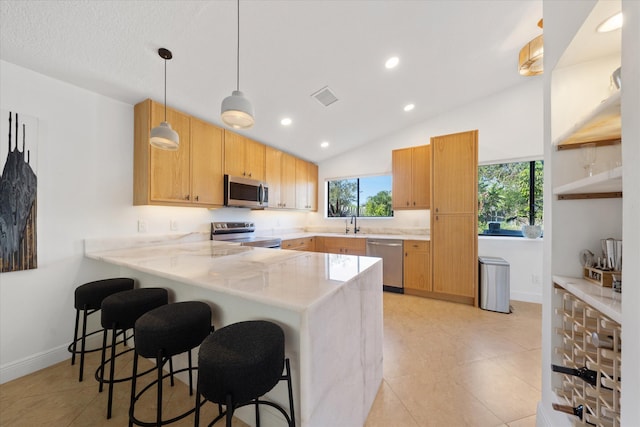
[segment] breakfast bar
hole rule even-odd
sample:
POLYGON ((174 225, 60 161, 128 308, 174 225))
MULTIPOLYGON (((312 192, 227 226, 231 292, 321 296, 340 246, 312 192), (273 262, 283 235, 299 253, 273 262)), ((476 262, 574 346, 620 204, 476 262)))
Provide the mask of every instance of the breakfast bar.
MULTIPOLYGON (((265 319, 279 324, 285 331, 286 355, 291 361, 294 389, 296 425, 307 427, 320 427, 332 425, 360 426, 364 424, 382 380, 382 262, 379 258, 258 248, 231 243, 208 240, 194 232, 190 235, 139 239, 91 239, 85 241, 85 255, 89 258, 119 266, 120 275, 135 278, 141 287, 161 286, 169 289, 171 302, 195 300, 208 302, 213 312, 213 324, 217 328, 244 320, 265 319)), ((261 412, 261 426, 284 426, 281 416, 267 407, 261 412)), ((287 405, 286 385, 282 383, 276 386, 265 398, 287 405)), ((248 407, 237 411, 235 416, 254 426, 253 410, 248 407)))

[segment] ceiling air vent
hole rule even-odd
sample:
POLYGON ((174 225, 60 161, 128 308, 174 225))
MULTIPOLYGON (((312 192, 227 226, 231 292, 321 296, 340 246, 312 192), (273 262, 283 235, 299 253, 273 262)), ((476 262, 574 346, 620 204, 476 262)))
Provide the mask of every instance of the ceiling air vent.
POLYGON ((330 87, 326 86, 321 89, 310 95, 314 98, 324 106, 327 107, 337 101, 339 100, 335 95, 329 88, 330 87))

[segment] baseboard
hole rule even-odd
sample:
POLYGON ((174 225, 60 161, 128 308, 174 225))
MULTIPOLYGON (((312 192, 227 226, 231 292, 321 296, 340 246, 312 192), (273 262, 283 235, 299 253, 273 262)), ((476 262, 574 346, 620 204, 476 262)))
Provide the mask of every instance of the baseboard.
MULTIPOLYGON (((68 350, 68 343, 64 345, 26 357, 22 359, 0 366, 0 384, 1 384, 51 366, 60 362, 72 358, 68 350)), ((100 333, 87 338, 86 343, 87 349, 96 348, 101 348, 102 344, 102 334, 100 333)), ((78 363, 78 358, 75 362, 78 363)))
POLYGON ((67 349, 68 345, 63 345, 50 350, 38 353, 16 361, 0 366, 0 384, 3 384, 14 379, 24 376, 53 365, 70 358, 70 354, 67 349))
POLYGON ((535 303, 542 304, 542 294, 530 292, 517 291, 511 290, 510 295, 510 299, 518 301, 535 303))

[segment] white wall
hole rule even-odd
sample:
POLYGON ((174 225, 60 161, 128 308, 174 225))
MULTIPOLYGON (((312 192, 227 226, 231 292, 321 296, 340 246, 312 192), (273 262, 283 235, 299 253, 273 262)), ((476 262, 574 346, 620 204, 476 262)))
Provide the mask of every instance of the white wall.
MULTIPOLYGON (((343 220, 325 218, 325 182, 329 179, 392 173, 392 149, 428 144, 430 137, 475 129, 479 129, 479 163, 492 163, 511 160, 540 159, 543 155, 543 104, 542 79, 538 77, 523 77, 522 83, 508 90, 440 115, 422 123, 371 142, 364 148, 359 148, 324 161, 319 166, 319 203, 321 208, 318 213, 309 215, 309 226, 343 228, 343 220)), ((542 290, 537 278, 542 277, 542 245, 540 240, 536 243, 522 239, 494 240, 480 238, 478 246, 480 255, 503 257, 511 262, 511 298, 524 301, 541 302, 542 290)), ((429 210, 396 211, 394 219, 358 219, 360 227, 417 228, 429 228, 429 210)))
POLYGON ((624 169, 623 176, 623 237, 626 262, 623 267, 626 286, 624 287, 622 304, 624 349, 622 353, 622 368, 621 425, 640 424, 640 365, 640 311, 637 306, 640 301, 640 239, 640 189, 640 119, 640 58, 640 1, 623 0, 622 9, 625 21, 622 33, 622 61, 624 84, 622 103, 622 119, 623 127, 622 136, 624 143, 622 149, 624 169))

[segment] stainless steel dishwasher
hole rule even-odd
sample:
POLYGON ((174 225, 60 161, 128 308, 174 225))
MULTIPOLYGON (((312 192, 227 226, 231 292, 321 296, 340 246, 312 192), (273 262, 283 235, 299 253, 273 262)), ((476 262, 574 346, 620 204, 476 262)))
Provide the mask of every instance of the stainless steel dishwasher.
POLYGON ((377 239, 367 238, 366 254, 367 256, 383 258, 383 290, 391 292, 404 293, 403 288, 403 241, 396 239, 377 239))

